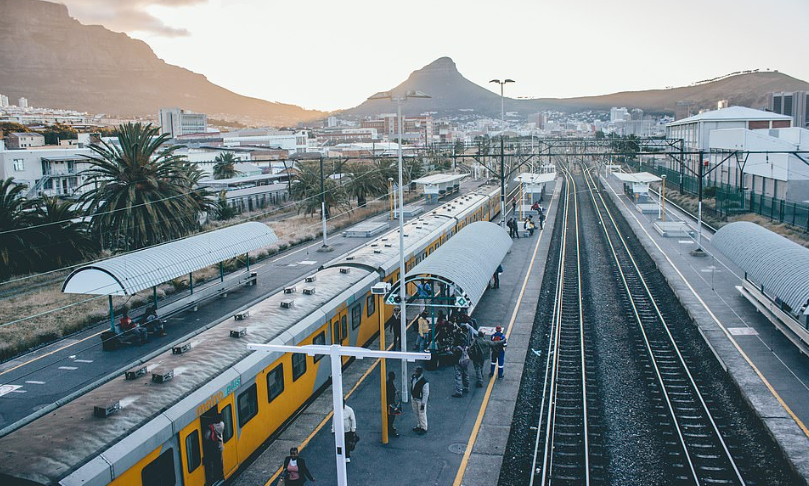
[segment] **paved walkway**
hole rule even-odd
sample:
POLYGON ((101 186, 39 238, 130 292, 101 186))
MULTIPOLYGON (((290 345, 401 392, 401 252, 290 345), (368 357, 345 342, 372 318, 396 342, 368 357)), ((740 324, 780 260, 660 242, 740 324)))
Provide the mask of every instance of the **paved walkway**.
MULTIPOLYGON (((0 430, 20 421, 35 417, 38 411, 68 401, 75 395, 121 373, 136 363, 145 361, 230 317, 238 310, 249 306, 280 290, 284 285, 314 271, 322 264, 367 242, 370 238, 343 238, 339 232, 329 238, 329 244, 334 248, 334 252, 320 253, 316 250, 323 244, 321 240, 297 246, 250 268, 258 273, 257 286, 242 286, 231 291, 226 298, 213 298, 201 304, 197 312, 186 311, 171 316, 166 327, 169 336, 155 339, 142 346, 127 346, 112 352, 106 352, 101 349, 100 333, 109 327, 108 321, 27 354, 0 364, 0 384, 18 386, 13 392, 3 394, 0 387, 0 430)), ((464 191, 475 189, 483 181, 468 181, 461 186, 464 191)), ((390 217, 385 213, 365 221, 388 222, 390 217)), ((425 201, 421 198, 412 205, 423 205, 425 201)), ((425 206, 426 211, 438 205, 425 206)), ((389 223, 392 230, 397 223, 389 223)))
MULTIPOLYGON (((353 362, 344 373, 344 388, 348 396, 347 403, 355 410, 361 439, 348 466, 349 483, 365 485, 491 485, 497 482, 522 374, 522 368, 538 300, 545 263, 555 220, 560 184, 557 185, 545 230, 530 238, 516 239, 503 264, 504 270, 500 289, 487 291, 474 313, 479 325, 506 327, 510 339, 506 357, 506 371, 504 380, 488 379, 488 368, 484 388, 471 388, 468 396, 454 399, 454 366, 445 366, 425 373, 430 383, 430 397, 428 407, 429 432, 421 437, 411 430, 417 423, 409 404, 403 404, 403 413, 395 422, 401 436, 383 446, 381 439, 380 376, 377 359, 353 362)), ((333 436, 330 432, 331 390, 327 389, 249 465, 230 483, 239 486, 258 486, 275 483, 280 466, 290 447, 299 447, 319 485, 336 485, 336 471, 333 436)), ((387 368, 396 372, 398 381, 401 364, 389 360, 387 368)), ((415 333, 408 333, 408 343, 415 343, 415 333)), ((417 364, 410 363, 410 372, 417 364)))
MULTIPOLYGON (((741 285, 744 273, 711 246, 711 232, 703 230, 702 245, 708 257, 692 257, 689 252, 697 246, 694 238, 664 238, 652 226, 657 219, 657 214, 641 214, 623 193, 622 184, 614 177, 608 177, 606 193, 613 199, 649 253, 719 359, 802 476, 809 480, 809 432, 805 424, 809 424, 809 358, 803 354, 734 288, 741 285)), ((667 203, 666 208, 666 221, 687 221, 694 229, 698 225, 688 216, 667 203)))

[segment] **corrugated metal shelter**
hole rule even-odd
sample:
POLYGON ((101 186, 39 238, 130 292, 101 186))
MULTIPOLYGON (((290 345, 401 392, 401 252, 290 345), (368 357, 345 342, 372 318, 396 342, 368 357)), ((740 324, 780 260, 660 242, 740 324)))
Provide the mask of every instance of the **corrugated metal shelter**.
POLYGON ((754 223, 746 222, 733 222, 721 228, 712 239, 712 244, 729 259, 744 270, 747 278, 762 287, 766 293, 775 296, 790 307, 794 313, 801 314, 804 306, 809 300, 809 249, 791 241, 754 223))
POLYGON ((66 293, 101 295, 130 295, 192 272, 273 244, 278 240, 273 231, 263 223, 249 222, 171 242, 98 262, 77 269, 68 276, 61 290, 66 293))
POLYGON ((439 278, 455 286, 465 300, 460 306, 471 308, 478 304, 492 277, 512 245, 512 240, 503 228, 494 223, 482 221, 473 223, 464 228, 406 274, 406 282, 412 282, 430 276, 439 278))

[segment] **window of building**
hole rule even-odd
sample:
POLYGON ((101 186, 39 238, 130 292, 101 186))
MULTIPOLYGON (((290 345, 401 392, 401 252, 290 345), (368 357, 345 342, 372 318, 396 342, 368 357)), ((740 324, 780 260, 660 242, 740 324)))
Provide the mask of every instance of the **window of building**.
POLYGON ((188 473, 191 473, 199 467, 201 463, 201 454, 200 445, 199 430, 195 430, 186 436, 185 440, 185 444, 187 468, 188 473))
POLYGON ((784 96, 783 107, 783 114, 788 116, 792 116, 792 106, 793 96, 789 95, 790 96, 784 96))
POLYGON ((769 127, 769 122, 767 121, 749 121, 748 123, 748 127, 750 130, 759 129, 768 129, 769 127))
MULTIPOLYGON (((326 343, 325 331, 324 331, 322 332, 321 332, 313 338, 313 340, 312 344, 319 345, 325 345, 326 343)), ((320 360, 323 356, 324 355, 320 355, 316 354, 313 358, 314 362, 316 362, 320 360)))
POLYGON ((356 329, 360 327, 361 321, 361 314, 362 306, 360 302, 351 309, 351 313, 352 329, 356 330, 356 329))
POLYGON ((258 412, 257 389, 255 384, 254 384, 244 392, 238 396, 237 403, 238 401, 239 425, 240 427, 244 427, 252 418, 256 416, 258 412))
POLYGON ((281 395, 284 389, 283 362, 266 374, 268 395, 268 402, 272 402, 276 398, 281 395))
POLYGON ((142 485, 168 486, 175 486, 175 471, 173 450, 169 448, 158 456, 158 457, 142 469, 141 473, 142 485))
POLYGON ((295 381, 299 378, 305 374, 307 365, 306 359, 307 355, 302 353, 293 353, 292 356, 292 369, 293 381, 295 381))
POLYGON ((25 170, 24 165, 24 159, 13 159, 13 170, 16 171, 23 171, 25 170))
POLYGON ((782 112, 782 97, 780 96, 774 96, 773 99, 773 112, 781 114, 782 112))
POLYGON ((223 442, 226 443, 234 436, 233 427, 232 406, 228 405, 221 410, 222 417, 224 424, 223 438, 223 442))
POLYGON ((369 317, 373 315, 375 310, 375 306, 374 295, 369 295, 366 299, 367 316, 369 317))

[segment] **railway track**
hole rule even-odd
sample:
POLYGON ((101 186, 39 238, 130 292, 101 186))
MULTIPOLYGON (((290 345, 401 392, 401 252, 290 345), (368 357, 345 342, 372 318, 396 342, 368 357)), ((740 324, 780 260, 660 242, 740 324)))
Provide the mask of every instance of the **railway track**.
POLYGON ((743 485, 747 484, 704 398, 683 354, 678 346, 666 321, 609 207, 599 191, 599 186, 587 169, 583 169, 589 195, 596 212, 615 266, 618 281, 624 296, 624 309, 631 322, 638 324, 642 352, 639 357, 644 362, 657 411, 656 422, 664 431, 670 459, 669 464, 673 472, 672 484, 712 484, 743 485))
POLYGON ((591 364, 591 357, 587 346, 589 341, 582 306, 581 257, 579 234, 579 219, 577 186, 570 174, 565 170, 566 184, 562 236, 555 294, 555 301, 547 349, 544 386, 536 435, 530 485, 561 484, 589 485, 592 478, 590 413, 593 405, 588 395, 588 370, 591 364))

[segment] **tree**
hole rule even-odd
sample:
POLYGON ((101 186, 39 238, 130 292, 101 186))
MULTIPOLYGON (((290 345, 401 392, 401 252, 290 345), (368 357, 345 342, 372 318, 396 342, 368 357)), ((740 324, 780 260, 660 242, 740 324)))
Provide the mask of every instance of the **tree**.
POLYGON ((367 198, 373 196, 384 194, 387 192, 387 180, 383 176, 381 168, 375 162, 361 161, 350 163, 346 167, 350 180, 346 187, 347 192, 349 197, 353 197, 357 199, 357 206, 364 207, 367 203, 367 198))
MULTIPOLYGON (((291 186, 291 197, 298 201, 298 212, 302 211, 308 215, 314 215, 321 207, 321 187, 319 163, 312 161, 301 161, 296 164, 296 171, 291 186)), ((324 173, 324 185, 326 213, 327 218, 331 208, 345 205, 346 201, 345 189, 329 177, 330 173, 324 173)))
POLYGON ((218 220, 228 220, 232 218, 237 214, 237 210, 228 204, 226 198, 226 194, 223 190, 219 195, 218 201, 215 206, 215 210, 218 220))
POLYGON ((241 173, 235 169, 235 164, 237 160, 232 152, 226 152, 215 156, 215 164, 213 170, 213 175, 214 179, 229 179, 237 176, 241 173))
POLYGON ((30 217, 26 210, 30 207, 28 202, 21 196, 26 186, 14 183, 13 177, 0 181, 0 279, 6 279, 13 274, 30 267, 33 259, 29 244, 32 239, 30 233, 30 217))
POLYGON ((35 267, 41 270, 49 270, 53 268, 59 268, 82 260, 95 253, 96 249, 85 222, 75 221, 80 218, 79 212, 71 208, 73 204, 54 197, 44 196, 35 202, 33 207, 31 236, 36 239, 38 246, 33 249, 40 257, 35 267))
POLYGON ((159 135, 159 129, 150 124, 128 123, 119 127, 119 146, 105 142, 90 145, 94 155, 89 156, 91 167, 85 171, 86 181, 82 186, 91 188, 80 197, 84 208, 91 219, 91 231, 101 239, 109 241, 113 248, 136 249, 185 236, 197 227, 197 214, 200 208, 190 189, 188 168, 183 157, 173 153, 182 146, 161 147, 169 135, 159 135))
POLYGON ((59 141, 78 138, 78 133, 75 129, 68 125, 57 123, 46 128, 41 132, 45 139, 46 145, 58 145, 59 141))

